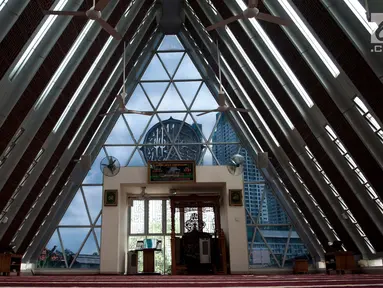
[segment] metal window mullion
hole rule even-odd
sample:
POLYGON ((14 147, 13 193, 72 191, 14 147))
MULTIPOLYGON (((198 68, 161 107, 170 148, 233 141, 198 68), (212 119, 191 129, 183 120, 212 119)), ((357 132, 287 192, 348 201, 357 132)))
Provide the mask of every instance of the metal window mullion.
POLYGON ((147 235, 149 234, 149 222, 148 224, 149 220, 149 199, 145 198, 147 199, 142 200, 144 201, 144 234, 147 235))
POLYGON ((63 242, 61 236, 60 230, 58 226, 57 229, 57 231, 56 229, 58 236, 59 240, 62 251, 62 255, 63 254, 66 267, 67 268, 69 268, 69 264, 68 266, 65 250, 65 246, 64 248, 63 242))
POLYGON ((88 239, 91 234, 91 233, 93 229, 91 228, 90 228, 85 238, 81 244, 79 248, 79 249, 75 255, 75 256, 72 261, 72 262, 69 267, 70 268, 72 267, 81 251, 88 239))

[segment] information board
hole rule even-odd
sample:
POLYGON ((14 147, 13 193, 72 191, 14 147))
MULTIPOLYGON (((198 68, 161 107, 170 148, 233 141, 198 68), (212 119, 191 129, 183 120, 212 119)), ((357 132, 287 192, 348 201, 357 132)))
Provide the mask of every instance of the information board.
POLYGON ((195 161, 148 161, 148 183, 167 183, 171 182, 186 183, 193 183, 197 180, 195 178, 196 173, 195 172, 195 161))

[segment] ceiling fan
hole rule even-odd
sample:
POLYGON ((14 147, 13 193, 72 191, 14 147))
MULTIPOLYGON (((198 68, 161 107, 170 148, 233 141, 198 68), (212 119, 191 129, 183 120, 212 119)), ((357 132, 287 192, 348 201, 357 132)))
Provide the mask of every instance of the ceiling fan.
POLYGON ((225 94, 223 90, 221 75, 221 67, 220 54, 218 46, 218 40, 217 43, 217 47, 219 74, 219 80, 220 86, 218 96, 218 101, 217 101, 219 106, 216 109, 197 114, 197 116, 201 116, 212 112, 218 112, 235 111, 247 113, 250 112, 248 109, 231 107, 226 105, 225 100, 225 94))
POLYGON ((101 11, 106 7, 109 2, 109 0, 99 0, 96 5, 96 0, 93 0, 93 5, 89 10, 85 11, 51 11, 53 10, 44 11, 45 14, 52 15, 71 16, 75 16, 86 17, 91 20, 94 20, 100 24, 104 30, 105 30, 112 36, 117 40, 121 40, 122 38, 120 34, 109 24, 101 17, 101 11))
POLYGON ((280 25, 288 25, 291 23, 290 21, 273 15, 260 12, 258 8, 257 8, 259 1, 260 0, 249 0, 248 4, 248 8, 241 13, 241 14, 233 16, 229 18, 214 24, 206 28, 208 32, 209 31, 222 27, 230 23, 240 19, 246 19, 253 18, 273 23, 280 25))
POLYGON ((125 83, 126 79, 125 72, 125 43, 124 43, 123 64, 123 92, 120 94, 116 96, 116 98, 118 102, 118 106, 117 110, 108 112, 104 114, 98 115, 102 117, 117 114, 117 113, 122 114, 138 114, 143 115, 150 116, 154 114, 154 112, 148 111, 144 111, 130 110, 125 107, 125 99, 127 95, 126 90, 125 83))

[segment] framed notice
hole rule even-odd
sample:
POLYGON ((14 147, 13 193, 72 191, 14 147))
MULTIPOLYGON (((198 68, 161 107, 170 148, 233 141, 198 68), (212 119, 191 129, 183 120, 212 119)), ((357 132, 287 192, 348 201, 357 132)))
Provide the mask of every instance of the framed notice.
POLYGON ((104 193, 104 206, 117 206, 118 204, 118 190, 105 190, 104 193))
POLYGON ((229 192, 229 206, 243 206, 242 191, 241 189, 230 189, 229 192))
POLYGON ((175 183, 173 182, 182 183, 192 183, 196 182, 196 168, 195 161, 148 161, 148 183, 175 183))

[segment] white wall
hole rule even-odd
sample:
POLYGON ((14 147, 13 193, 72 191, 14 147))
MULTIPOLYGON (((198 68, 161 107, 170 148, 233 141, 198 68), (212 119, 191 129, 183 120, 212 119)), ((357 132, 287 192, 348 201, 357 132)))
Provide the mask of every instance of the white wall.
MULTIPOLYGON (((126 193, 129 193, 129 186, 137 192, 137 187, 147 186, 147 167, 122 167, 118 175, 114 177, 104 177, 104 190, 109 189, 115 189, 119 191, 118 198, 118 206, 110 207, 103 207, 101 245, 101 259, 100 272, 103 274, 117 274, 125 272, 125 254, 127 250, 127 213, 128 209, 126 193), (123 184, 130 185, 127 187, 123 184)), ((242 177, 229 174, 225 166, 197 166, 196 171, 196 177, 197 183, 226 183, 225 187, 222 192, 221 221, 222 228, 225 232, 227 241, 229 243, 230 265, 231 272, 244 272, 248 271, 247 240, 245 210, 244 206, 241 207, 229 206, 228 195, 228 189, 243 189, 243 182, 242 177)))

